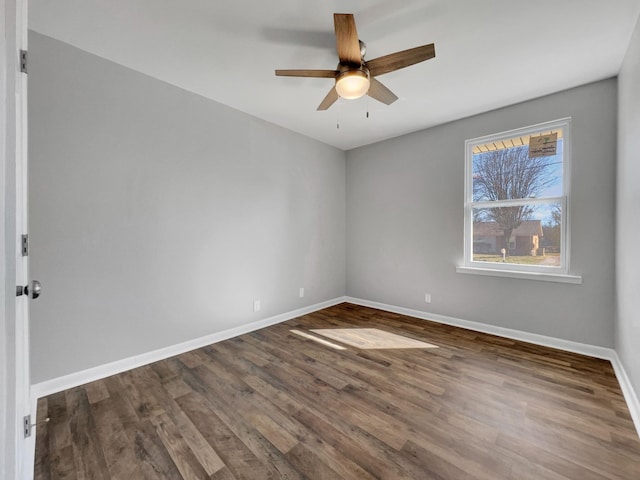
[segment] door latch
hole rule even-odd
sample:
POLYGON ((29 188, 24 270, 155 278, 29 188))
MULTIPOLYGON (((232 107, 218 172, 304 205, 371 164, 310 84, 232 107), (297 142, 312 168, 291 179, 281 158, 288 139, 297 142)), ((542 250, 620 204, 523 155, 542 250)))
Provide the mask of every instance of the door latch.
POLYGON ((29 285, 23 286, 16 286, 16 296, 20 296, 24 295, 30 298, 35 299, 39 297, 42 289, 40 282, 36 280, 32 280, 29 285))

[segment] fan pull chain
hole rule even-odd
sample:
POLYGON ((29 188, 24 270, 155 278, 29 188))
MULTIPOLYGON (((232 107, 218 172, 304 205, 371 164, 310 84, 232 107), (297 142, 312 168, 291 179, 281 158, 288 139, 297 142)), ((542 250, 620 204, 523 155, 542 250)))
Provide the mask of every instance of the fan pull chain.
POLYGON ((366 102, 366 117, 368 120, 369 116, 369 98, 367 95, 366 102))

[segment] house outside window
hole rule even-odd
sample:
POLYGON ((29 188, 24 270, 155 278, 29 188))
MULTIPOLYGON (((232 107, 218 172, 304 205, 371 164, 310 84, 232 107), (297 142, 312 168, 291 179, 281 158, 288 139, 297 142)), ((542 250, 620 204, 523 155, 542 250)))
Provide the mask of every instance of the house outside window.
POLYGON ((458 270, 477 269, 484 271, 513 272, 536 274, 567 275, 569 271, 569 223, 568 219, 571 121, 567 118, 474 139, 466 140, 465 175, 465 192, 464 265, 458 270))

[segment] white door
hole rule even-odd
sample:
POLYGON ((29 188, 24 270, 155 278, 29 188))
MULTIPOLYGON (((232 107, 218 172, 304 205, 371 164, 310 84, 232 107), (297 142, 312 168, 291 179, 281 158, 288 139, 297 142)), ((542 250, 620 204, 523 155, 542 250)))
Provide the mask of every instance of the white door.
POLYGON ((27 73, 22 71, 20 53, 27 50, 27 0, 16 0, 16 54, 20 60, 16 73, 15 85, 16 153, 15 161, 16 169, 16 320, 15 328, 16 380, 16 413, 20 427, 16 448, 17 454, 16 463, 17 479, 32 479, 33 471, 33 455, 35 444, 35 429, 30 437, 24 434, 24 418, 30 415, 33 423, 35 419, 35 407, 31 404, 29 358, 29 302, 39 294, 37 283, 29 278, 29 262, 27 236, 24 241, 22 237, 28 235, 28 202, 27 187, 28 183, 27 126, 27 73))

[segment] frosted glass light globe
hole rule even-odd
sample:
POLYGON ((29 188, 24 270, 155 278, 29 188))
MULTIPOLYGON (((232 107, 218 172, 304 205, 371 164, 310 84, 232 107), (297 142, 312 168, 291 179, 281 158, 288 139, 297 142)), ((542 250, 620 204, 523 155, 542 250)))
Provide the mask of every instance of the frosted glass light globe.
POLYGON ((339 96, 346 99, 356 99, 365 95, 368 91, 370 84, 368 74, 361 70, 353 70, 351 71, 346 71, 339 76, 336 81, 336 90, 339 96))

